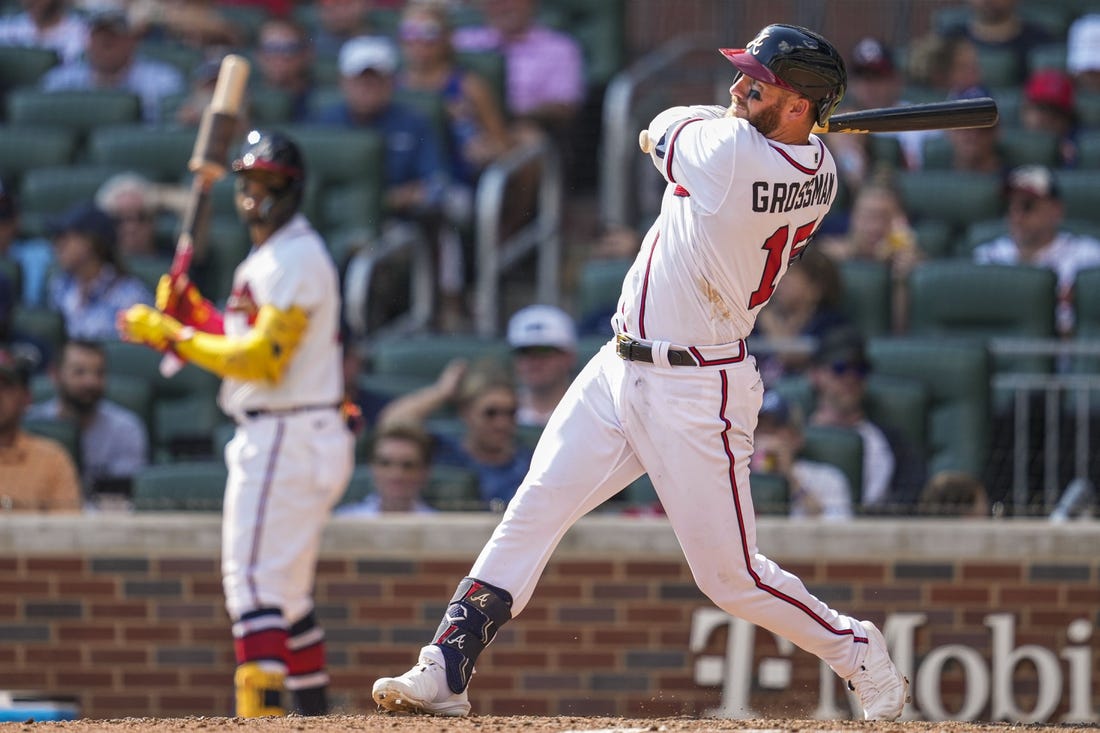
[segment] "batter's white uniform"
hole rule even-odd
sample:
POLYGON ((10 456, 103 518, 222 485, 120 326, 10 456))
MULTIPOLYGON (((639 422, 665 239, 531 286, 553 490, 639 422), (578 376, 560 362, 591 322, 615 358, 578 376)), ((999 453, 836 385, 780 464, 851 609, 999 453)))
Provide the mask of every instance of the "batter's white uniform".
POLYGON ((269 303, 283 312, 297 305, 308 315, 308 325, 279 383, 224 379, 218 404, 239 426, 225 450, 228 478, 224 502, 223 537, 223 583, 228 611, 235 620, 250 610, 278 607, 289 624, 311 611, 314 570, 322 532, 333 505, 342 497, 353 468, 353 438, 339 411, 343 390, 339 328, 338 272, 320 236, 300 213, 296 215, 259 247, 253 249, 235 271, 232 292, 223 323, 227 337, 246 334, 258 309, 269 303))
POLYGON ((722 107, 681 107, 661 113, 649 130, 668 133, 652 160, 668 181, 660 212, 627 276, 613 324, 620 337, 636 339, 633 356, 648 351, 654 363, 620 358, 614 341, 605 346, 581 372, 550 419, 535 451, 529 473, 469 575, 512 593, 514 616, 524 608, 550 555, 569 526, 645 472, 649 474, 701 590, 720 608, 779 634, 825 660, 842 678, 853 674, 867 638, 860 622, 834 611, 808 592, 800 580, 757 552, 754 515, 749 488, 749 459, 764 388, 752 356, 747 354, 744 339, 790 263, 806 245, 836 196, 836 164, 820 139, 811 136, 809 145, 789 146, 768 140, 746 121, 727 117, 722 107))

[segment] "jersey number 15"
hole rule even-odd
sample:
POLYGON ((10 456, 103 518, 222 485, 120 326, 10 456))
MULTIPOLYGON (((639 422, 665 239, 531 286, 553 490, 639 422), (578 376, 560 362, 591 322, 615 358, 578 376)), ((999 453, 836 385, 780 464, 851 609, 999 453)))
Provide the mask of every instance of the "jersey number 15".
MULTIPOLYGON (((760 282, 756 290, 751 294, 748 306, 751 310, 766 303, 773 295, 781 271, 790 231, 790 225, 784 225, 775 231, 760 247, 767 252, 767 256, 760 282)), ((812 221, 795 229, 790 248, 790 252, 786 259, 788 263, 797 259, 807 245, 816 228, 817 222, 812 221)))

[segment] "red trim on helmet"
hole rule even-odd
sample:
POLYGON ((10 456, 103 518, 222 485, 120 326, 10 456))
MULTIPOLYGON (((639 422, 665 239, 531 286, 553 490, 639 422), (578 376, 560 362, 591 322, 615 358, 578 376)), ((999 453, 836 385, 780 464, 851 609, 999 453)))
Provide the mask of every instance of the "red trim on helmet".
POLYGON ((722 48, 718 51, 724 56, 741 72, 753 79, 780 87, 789 91, 799 94, 801 93, 776 75, 773 71, 763 64, 750 52, 743 48, 739 49, 722 48))
POLYGON ((258 170, 270 172, 282 175, 291 178, 296 178, 302 176, 303 172, 300 168, 291 166, 284 165, 266 159, 258 158, 250 165, 245 165, 241 159, 235 160, 232 167, 235 172, 244 172, 254 170, 258 170))

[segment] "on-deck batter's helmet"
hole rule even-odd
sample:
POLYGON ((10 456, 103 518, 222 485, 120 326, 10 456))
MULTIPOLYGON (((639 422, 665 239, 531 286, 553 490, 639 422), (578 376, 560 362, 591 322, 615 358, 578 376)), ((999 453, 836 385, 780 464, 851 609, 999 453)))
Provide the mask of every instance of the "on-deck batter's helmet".
POLYGON ((846 92, 847 75, 843 59, 834 47, 820 34, 802 27, 782 24, 773 24, 763 28, 744 49, 718 49, 739 71, 754 79, 778 86, 804 96, 816 105, 818 124, 824 125, 846 92))
MULTIPOLYGON (((232 170, 241 177, 248 176, 261 177, 271 194, 257 203, 257 210, 249 216, 263 222, 279 226, 287 221, 298 209, 303 198, 305 182, 305 166, 303 157, 297 145, 286 135, 280 132, 254 129, 247 134, 238 156, 232 163, 232 170)), ((244 181, 238 178, 238 191, 242 190, 244 181)))

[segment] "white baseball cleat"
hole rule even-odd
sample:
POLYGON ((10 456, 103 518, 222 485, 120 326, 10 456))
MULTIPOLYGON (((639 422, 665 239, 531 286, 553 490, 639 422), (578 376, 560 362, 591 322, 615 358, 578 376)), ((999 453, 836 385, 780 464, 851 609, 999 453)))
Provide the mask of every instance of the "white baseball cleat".
POLYGON ((857 694, 864 711, 864 718, 868 720, 894 721, 901 715, 904 705, 911 700, 908 692, 909 682, 896 668, 889 656, 885 640, 878 628, 870 621, 861 621, 868 637, 867 650, 858 670, 847 681, 848 687, 857 694))
POLYGON ((433 644, 422 648, 417 665, 399 677, 380 678, 373 684, 372 697, 379 707, 391 712, 420 713, 444 716, 463 716, 469 714, 470 706, 466 690, 457 694, 452 692, 447 683, 445 661, 441 649, 433 644))

